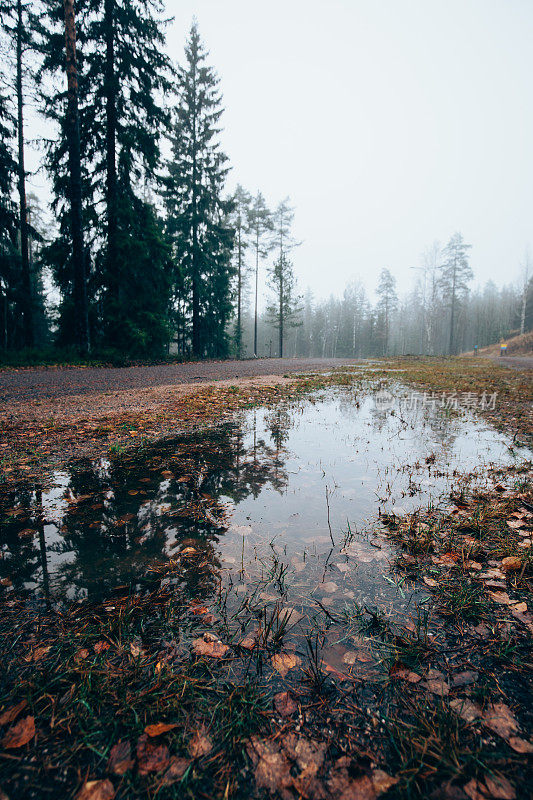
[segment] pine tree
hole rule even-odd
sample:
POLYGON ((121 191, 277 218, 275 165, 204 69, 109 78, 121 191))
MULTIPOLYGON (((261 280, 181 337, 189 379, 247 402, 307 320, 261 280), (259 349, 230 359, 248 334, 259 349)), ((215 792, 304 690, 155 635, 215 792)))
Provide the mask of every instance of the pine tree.
POLYGON ((233 198, 234 208, 231 220, 232 226, 235 232, 234 259, 234 264, 236 272, 236 319, 234 341, 236 358, 242 358, 242 316, 243 296, 247 274, 249 270, 246 260, 247 251, 249 247, 250 219, 250 212, 251 196, 239 183, 236 188, 233 198))
POLYGON ((382 355, 386 355, 389 341, 391 316, 397 306, 396 281, 394 277, 388 269, 384 268, 381 272, 377 292, 379 299, 377 310, 380 324, 380 335, 382 342, 382 355))
POLYGON ((254 310, 254 356, 257 357, 258 353, 258 295, 259 273, 259 265, 261 260, 267 257, 273 245, 269 237, 273 229, 272 215, 266 204, 265 200, 262 194, 258 192, 254 199, 250 210, 249 219, 249 223, 255 254, 255 287, 254 310))
POLYGON ((448 345, 448 354, 454 354, 456 347, 455 341, 458 306, 460 301, 464 299, 468 292, 468 282, 474 277, 468 261, 468 251, 472 246, 464 243, 461 233, 456 233, 450 239, 443 252, 444 260, 440 268, 439 285, 446 303, 449 308, 450 315, 448 345))
POLYGON ((168 166, 169 174, 166 194, 167 228, 172 245, 175 262, 182 276, 190 310, 192 352, 196 357, 225 355, 227 351, 227 323, 232 310, 231 281, 234 271, 231 262, 233 234, 228 217, 232 210, 232 202, 223 198, 224 183, 228 172, 227 159, 220 146, 218 125, 223 111, 218 79, 212 67, 206 65, 207 53, 200 40, 197 25, 193 23, 185 51, 186 64, 178 70, 177 92, 179 100, 172 136, 172 158, 168 166))
POLYGON ((76 30, 74 0, 64 0, 67 86, 67 105, 65 125, 68 153, 69 178, 70 220, 72 243, 73 285, 73 295, 75 319, 76 345, 81 353, 88 353, 90 348, 86 267, 84 247, 83 224, 81 150, 78 93, 78 77, 76 47, 76 30))
MULTIPOLYGON (((147 200, 141 198, 149 187, 157 187, 161 155, 161 138, 168 126, 168 114, 160 99, 170 88, 171 63, 164 52, 165 39, 159 13, 162 7, 160 0, 80 0, 77 6, 78 40, 78 91, 82 161, 81 176, 85 233, 85 263, 92 305, 90 316, 94 333, 106 345, 113 346, 118 330, 128 352, 144 351, 144 342, 154 341, 150 331, 139 330, 140 317, 129 319, 133 310, 128 286, 143 283, 144 275, 137 271, 147 267, 129 260, 136 243, 129 240, 143 220, 149 225, 144 244, 155 248, 150 268, 160 272, 155 284, 169 287, 164 274, 170 265, 159 247, 160 235, 152 236, 152 226, 161 227, 161 221, 147 200), (124 337, 129 332, 133 336, 127 346, 124 337)), ((53 179, 56 209, 60 223, 60 234, 48 249, 48 256, 63 294, 61 332, 67 341, 73 315, 72 289, 73 275, 66 262, 71 248, 70 235, 65 219, 65 200, 70 192, 64 181, 67 126, 63 110, 52 90, 46 105, 47 116, 59 126, 59 138, 48 148, 48 167, 53 179)), ((53 75, 65 68, 58 57, 59 21, 56 5, 52 0, 47 0, 49 25, 45 45, 45 70, 53 75)), ((167 290, 165 320, 160 320, 161 298, 149 294, 144 297, 148 319, 155 315, 165 330, 169 299, 167 290)))
POLYGON ((3 31, 10 41, 15 60, 14 69, 14 89, 16 101, 17 169, 18 215, 20 266, 20 285, 18 293, 18 303, 22 317, 23 345, 30 346, 34 345, 33 315, 29 258, 27 207, 26 193, 25 140, 24 125, 26 101, 25 85, 30 74, 26 67, 27 54, 36 51, 35 35, 37 26, 36 17, 31 3, 21 0, 3 0, 0 4, 0 18, 3 31))
POLYGON ((2 81, 0 87, 0 338, 0 347, 7 349, 10 345, 9 331, 11 327, 10 305, 13 299, 13 289, 18 263, 15 243, 17 226, 15 205, 12 199, 12 194, 16 167, 12 144, 15 133, 15 124, 6 94, 1 87, 5 82, 2 74, 2 81))
POLYGON ((278 331, 278 340, 279 344, 278 355, 283 358, 284 335, 287 327, 294 327, 299 324, 298 317, 301 311, 300 302, 301 298, 295 295, 296 283, 292 264, 283 252, 269 271, 269 284, 275 295, 275 303, 268 308, 267 312, 274 321, 274 326, 278 331))

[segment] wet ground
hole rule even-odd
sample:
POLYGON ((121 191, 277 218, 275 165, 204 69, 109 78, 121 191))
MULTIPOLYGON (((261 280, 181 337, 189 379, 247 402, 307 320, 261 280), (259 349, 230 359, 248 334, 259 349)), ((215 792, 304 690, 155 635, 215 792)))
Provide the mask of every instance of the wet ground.
POLYGON ((483 484, 490 466, 514 464, 529 455, 529 451, 510 448, 511 440, 468 414, 452 415, 436 407, 421 407, 412 393, 397 387, 393 400, 374 391, 363 395, 352 389, 327 389, 305 400, 238 414, 232 422, 150 446, 140 455, 73 464, 71 471, 55 473, 52 489, 24 484, 3 498, 0 577, 9 590, 18 590, 56 605, 66 600, 95 601, 160 580, 160 570, 173 559, 184 565, 189 598, 202 603, 223 602, 234 614, 252 598, 257 607, 287 608, 291 623, 325 609, 336 612, 353 603, 389 612, 409 613, 413 588, 399 584, 390 565, 396 553, 385 537, 381 514, 401 515, 432 504, 445 503, 474 470, 483 484))

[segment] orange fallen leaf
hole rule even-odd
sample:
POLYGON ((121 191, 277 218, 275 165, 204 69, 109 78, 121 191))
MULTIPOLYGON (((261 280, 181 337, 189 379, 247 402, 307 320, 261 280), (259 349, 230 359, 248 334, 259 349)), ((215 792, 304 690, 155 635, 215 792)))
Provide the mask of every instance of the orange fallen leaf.
POLYGON ((193 650, 196 655, 213 658, 223 658, 230 649, 228 646, 217 640, 206 639, 204 635, 204 638, 200 638, 193 641, 193 650))
POLYGON ((288 653, 279 653, 273 655, 271 661, 273 668, 283 676, 281 677, 285 677, 289 670, 296 668, 302 663, 300 658, 294 654, 288 653))
POLYGON ((7 749, 15 749, 23 746, 32 740, 35 735, 35 721, 33 716, 28 716, 20 721, 9 729, 2 740, 2 746, 7 749))
POLYGON ((163 785, 169 785, 181 779, 190 765, 192 760, 176 756, 172 756, 170 762, 170 764, 162 779, 163 785))
POLYGON ((113 784, 107 779, 102 780, 87 781, 76 796, 76 800, 112 800, 115 796, 115 790, 113 784))
POLYGON ((110 648, 110 644, 106 641, 103 641, 103 640, 96 643, 93 648, 95 652, 95 653, 100 654, 110 648))
POLYGON ((161 722, 155 724, 147 725, 145 728, 145 732, 148 736, 152 738, 160 735, 173 729, 177 727, 177 723, 165 723, 161 722))
POLYGON ((0 726, 13 722, 23 709, 27 706, 27 700, 22 700, 17 704, 6 709, 0 716, 0 726))

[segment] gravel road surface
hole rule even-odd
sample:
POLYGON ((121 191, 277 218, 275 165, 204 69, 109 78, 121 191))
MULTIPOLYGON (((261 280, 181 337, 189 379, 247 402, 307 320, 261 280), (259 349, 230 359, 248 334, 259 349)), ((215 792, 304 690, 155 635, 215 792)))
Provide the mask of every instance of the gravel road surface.
POLYGON ((307 371, 327 370, 332 368, 354 363, 353 359, 255 359, 236 361, 212 361, 119 368, 48 368, 0 371, 0 402, 8 404, 31 400, 62 398, 72 395, 88 395, 116 391, 133 390, 212 381, 238 379, 307 371))

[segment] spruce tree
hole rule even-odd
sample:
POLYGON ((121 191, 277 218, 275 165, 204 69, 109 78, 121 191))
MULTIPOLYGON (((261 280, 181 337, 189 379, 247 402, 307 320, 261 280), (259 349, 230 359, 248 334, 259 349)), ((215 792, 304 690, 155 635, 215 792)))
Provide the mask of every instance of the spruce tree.
POLYGON ((295 294, 296 282, 292 263, 283 251, 269 271, 269 284, 275 295, 275 302, 267 310, 268 315, 274 320, 274 326, 278 331, 278 354, 281 359, 283 355, 284 336, 287 327, 294 327, 300 324, 298 318, 302 309, 300 305, 301 298, 295 294))
POLYGON ((22 318, 22 343, 27 346, 34 345, 33 315, 29 253, 29 238, 27 214, 26 185, 26 153, 24 128, 26 104, 26 85, 31 76, 26 63, 30 53, 37 51, 35 38, 37 23, 33 5, 25 0, 3 0, 0 4, 0 18, 3 31, 10 42, 10 50, 14 54, 13 83, 16 104, 17 164, 18 219, 20 266, 20 283, 18 293, 18 304, 22 318))
POLYGON ((190 307, 190 336, 193 356, 224 356, 227 352, 227 324, 232 310, 231 281, 234 271, 231 261, 233 234, 228 218, 233 204, 223 196, 225 181, 229 169, 219 141, 219 123, 223 110, 218 78, 213 68, 206 64, 207 53, 200 40, 197 25, 193 23, 185 50, 186 64, 178 69, 177 84, 178 105, 175 115, 172 137, 172 158, 169 164, 166 194, 167 229, 172 244, 174 261, 190 307))
POLYGON ((273 229, 272 215, 266 204, 265 200, 261 192, 258 192, 253 201, 250 211, 249 222, 253 245, 255 252, 255 281, 254 304, 254 356, 257 357, 258 353, 258 299, 259 269, 260 261, 266 258, 272 248, 273 244, 269 237, 273 229))
POLYGON ((250 222, 250 212, 251 196, 239 183, 236 188, 233 198, 234 208, 231 220, 235 233, 234 256, 234 262, 236 273, 236 319, 234 341, 236 358, 242 358, 242 312, 244 288, 249 268, 246 262, 246 257, 249 246, 250 222))
POLYGON ((450 314, 448 344, 448 354, 454 354, 456 347, 455 341, 457 316, 459 303, 468 294, 468 282, 474 277, 468 261, 468 251, 472 246, 465 243, 460 233, 455 233, 450 239, 443 252, 443 262, 440 268, 439 285, 446 303, 448 305, 450 314))
POLYGON ((385 268, 381 271, 378 287, 376 291, 379 298, 377 309, 380 330, 379 334, 382 344, 381 351, 381 355, 386 355, 388 347, 390 332, 390 328, 392 313, 396 309, 398 302, 396 291, 396 281, 389 269, 385 268))
POLYGON ((16 208, 12 198, 12 194, 16 172, 16 163, 14 158, 12 145, 15 133, 15 124, 6 93, 2 88, 5 82, 3 73, 0 88, 0 347, 7 349, 11 344, 9 332, 12 327, 10 310, 13 298, 13 292, 18 264, 16 249, 16 237, 17 225, 16 208))

